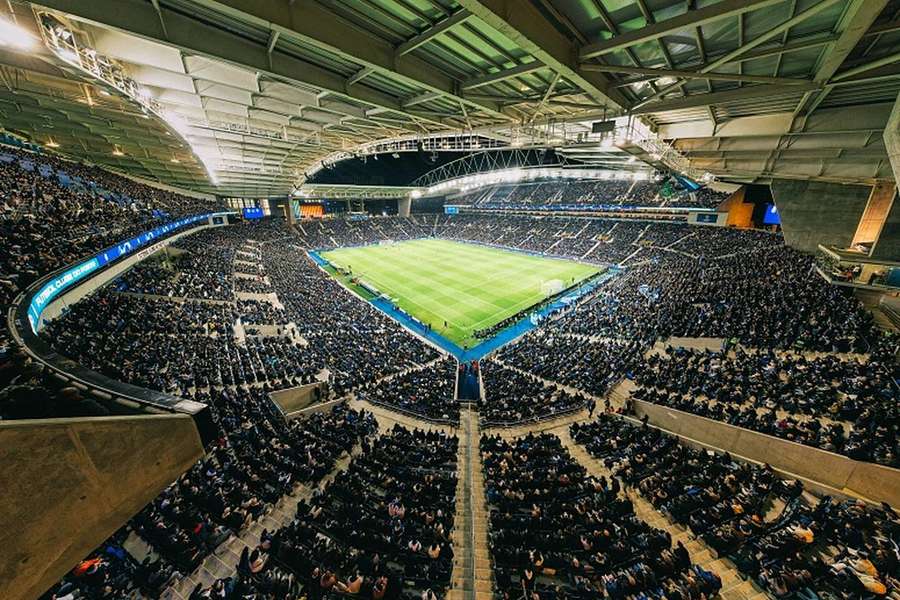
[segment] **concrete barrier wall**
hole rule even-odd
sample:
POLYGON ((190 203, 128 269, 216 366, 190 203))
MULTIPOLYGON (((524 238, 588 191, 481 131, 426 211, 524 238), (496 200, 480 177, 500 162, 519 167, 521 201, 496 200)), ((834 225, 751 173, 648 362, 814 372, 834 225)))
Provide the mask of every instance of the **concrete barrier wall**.
POLYGON ((812 481, 845 493, 878 502, 885 501, 895 506, 900 505, 900 470, 880 465, 853 460, 847 457, 681 411, 634 399, 635 411, 638 417, 647 416, 651 424, 676 434, 757 462, 770 464, 773 468, 803 479, 812 481))
POLYGON ((871 188, 866 186, 844 185, 813 181, 791 180, 776 180, 771 183, 772 194, 780 216, 786 244, 801 251, 815 253, 819 244, 846 247, 850 245, 869 199, 871 188))
POLYGON ((131 417, 108 417, 11 421, 0 422, 0 586, 0 598, 7 600, 31 600, 39 596, 203 456, 203 448, 193 420, 187 415, 144 415, 131 417))

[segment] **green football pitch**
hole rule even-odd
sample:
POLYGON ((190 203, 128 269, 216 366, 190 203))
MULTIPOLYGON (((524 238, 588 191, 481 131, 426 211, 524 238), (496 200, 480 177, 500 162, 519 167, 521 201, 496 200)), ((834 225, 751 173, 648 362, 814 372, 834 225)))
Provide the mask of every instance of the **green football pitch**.
POLYGON ((560 279, 564 288, 598 273, 599 267, 573 261, 541 257, 483 246, 438 239, 421 239, 392 244, 338 249, 321 253, 325 259, 387 295, 402 309, 422 321, 431 325, 434 330, 460 346, 477 344, 473 332, 493 325, 512 315, 544 300, 550 293, 544 283, 560 279))

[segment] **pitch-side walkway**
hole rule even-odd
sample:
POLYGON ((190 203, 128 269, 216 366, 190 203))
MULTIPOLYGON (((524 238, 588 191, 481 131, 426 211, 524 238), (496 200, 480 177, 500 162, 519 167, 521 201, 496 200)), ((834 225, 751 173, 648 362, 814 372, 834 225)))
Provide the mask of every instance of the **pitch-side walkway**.
MULTIPOLYGON (((717 574, 723 580, 720 595, 724 600, 758 600, 772 598, 767 593, 757 588, 753 582, 742 578, 734 565, 727 559, 717 559, 712 551, 699 538, 695 538, 687 528, 674 522, 655 508, 641 495, 633 489, 626 489, 625 493, 632 502, 636 515, 650 526, 665 530, 671 535, 673 544, 680 540, 689 551, 692 562, 717 574)), ((602 462, 596 459, 572 439, 567 428, 559 428, 554 431, 574 458, 578 461, 594 476, 612 477, 611 473, 602 462)))

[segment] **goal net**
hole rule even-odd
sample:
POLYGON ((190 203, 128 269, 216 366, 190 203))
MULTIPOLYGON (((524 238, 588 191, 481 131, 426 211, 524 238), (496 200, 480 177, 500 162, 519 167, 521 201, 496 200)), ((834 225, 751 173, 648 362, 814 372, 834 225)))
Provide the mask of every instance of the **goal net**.
POLYGON ((546 297, 554 295, 560 293, 564 288, 563 280, 557 279, 548 280, 541 283, 541 288, 542 294, 546 297))

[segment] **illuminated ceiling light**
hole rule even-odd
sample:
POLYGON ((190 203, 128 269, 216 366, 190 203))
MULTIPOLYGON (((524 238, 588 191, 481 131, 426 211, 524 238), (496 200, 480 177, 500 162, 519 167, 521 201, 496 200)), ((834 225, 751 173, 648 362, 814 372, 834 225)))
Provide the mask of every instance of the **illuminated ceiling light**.
POLYGON ((111 153, 115 156, 124 156, 124 153, 116 146, 114 149, 115 150, 111 153))
POLYGON ((36 43, 36 39, 27 31, 19 26, 5 19, 0 19, 0 44, 17 49, 26 50, 34 47, 36 43))
POLYGON ((45 145, 46 147, 53 148, 58 148, 59 144, 55 142, 54 142, 51 137, 45 145))
POLYGON ((100 95, 107 96, 111 96, 111 93, 104 89, 100 89, 99 92, 100 95))

